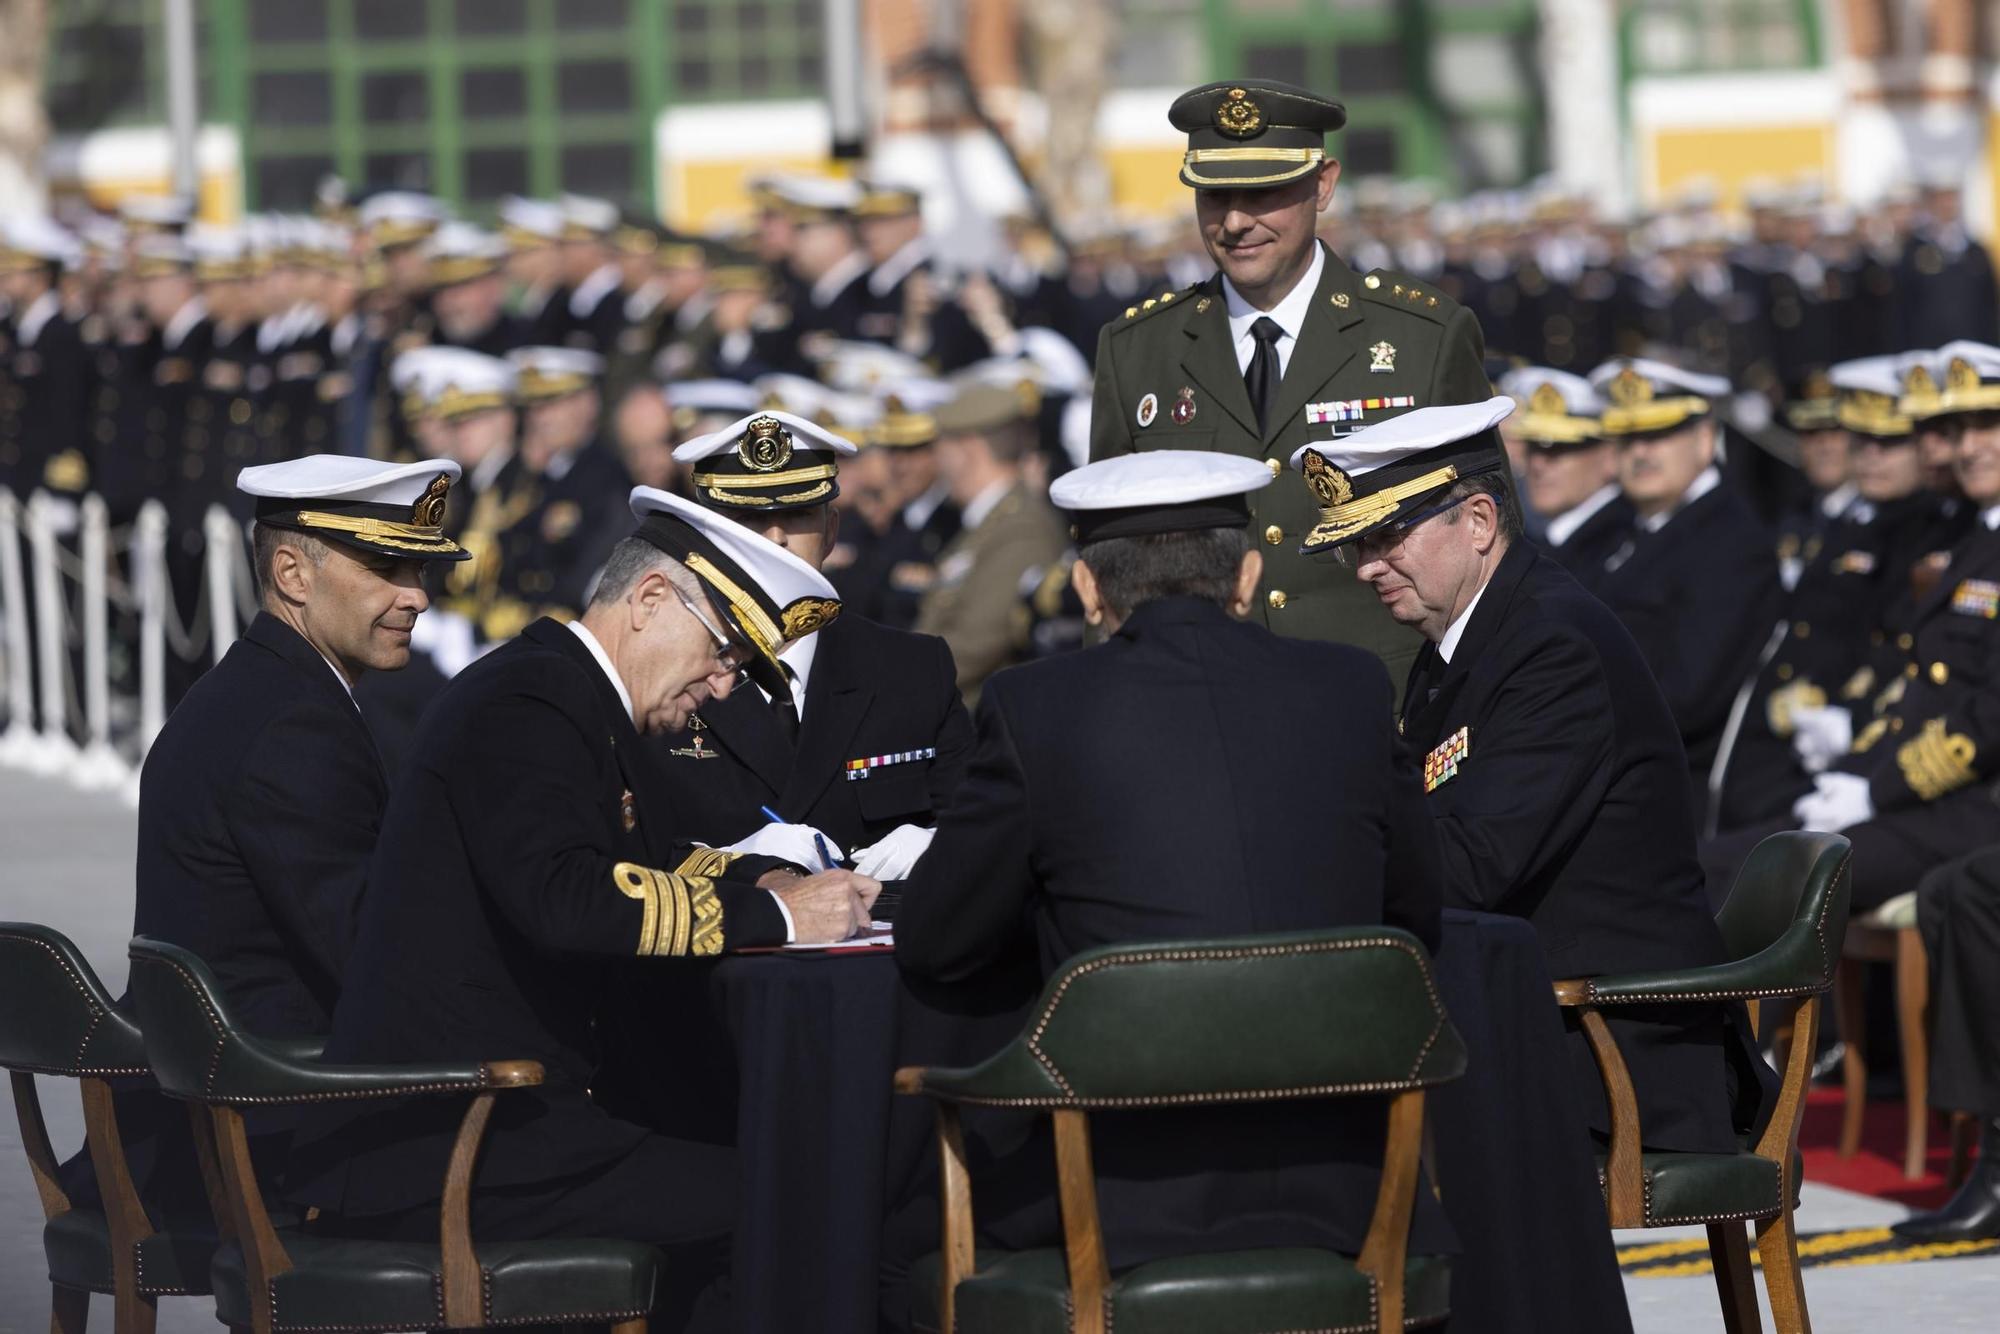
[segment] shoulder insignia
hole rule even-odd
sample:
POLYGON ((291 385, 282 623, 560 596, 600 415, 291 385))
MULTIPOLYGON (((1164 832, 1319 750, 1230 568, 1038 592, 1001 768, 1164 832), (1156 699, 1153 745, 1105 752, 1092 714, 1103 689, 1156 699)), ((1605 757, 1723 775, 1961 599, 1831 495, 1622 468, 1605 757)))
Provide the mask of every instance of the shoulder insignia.
POLYGON ((1370 301, 1423 315, 1439 322, 1445 322, 1459 307, 1452 298, 1406 276, 1387 271, 1377 271, 1367 274, 1362 281, 1362 296, 1370 301))
MULTIPOLYGON (((1129 306, 1125 309, 1122 323, 1135 320, 1175 305, 1177 301, 1200 290, 1204 284, 1197 283, 1180 290, 1170 289, 1152 297, 1148 297, 1138 304, 1129 306)), ((1212 303, 1208 297, 1204 296, 1194 304, 1197 313, 1205 313, 1212 303)))

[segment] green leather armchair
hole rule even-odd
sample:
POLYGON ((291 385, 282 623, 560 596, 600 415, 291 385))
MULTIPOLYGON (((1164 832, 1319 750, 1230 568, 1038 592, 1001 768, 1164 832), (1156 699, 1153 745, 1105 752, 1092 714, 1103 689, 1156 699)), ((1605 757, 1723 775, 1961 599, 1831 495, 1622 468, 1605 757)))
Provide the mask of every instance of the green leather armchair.
POLYGON ((1848 915, 1851 849, 1847 839, 1833 834, 1785 831, 1761 841, 1741 870, 1717 919, 1727 960, 1711 967, 1672 972, 1569 979, 1554 984, 1559 1004, 1576 1010, 1604 1080, 1612 1117, 1611 1141, 1600 1166, 1610 1224, 1617 1229, 1705 1224, 1727 1329, 1735 1334, 1761 1327, 1743 1224, 1753 1219, 1775 1324, 1783 1334, 1804 1334, 1809 1327, 1792 1217, 1799 1190, 1797 1141, 1815 1050, 1824 993, 1831 987, 1848 915), (1601 1011, 1626 1004, 1739 1002, 1798 1001, 1778 1105, 1760 1138, 1735 1155, 1645 1152, 1631 1079, 1601 1011))
POLYGON ((1284 1329, 1396 1330, 1443 1319, 1449 1312, 1448 1267, 1441 1258, 1405 1254, 1419 1173, 1424 1090, 1463 1073, 1465 1049, 1442 1008, 1426 953, 1412 936, 1383 926, 1329 932, 1105 948, 1078 955, 1047 980, 1024 1033, 984 1063, 967 1069, 907 1068, 896 1073, 896 1090, 936 1100, 943 1185, 943 1251, 918 1264, 912 1282, 917 1328, 961 1334, 1203 1330, 1207 1334, 1284 1329), (1087 1113, 1099 1109, 1361 1095, 1387 1097, 1388 1134, 1380 1188, 1362 1253, 1356 1258, 1305 1248, 1188 1257, 1146 1264, 1114 1277, 1107 1270, 1090 1155, 1087 1113), (1053 1117, 1065 1250, 975 1255, 973 1209, 958 1110, 962 1103, 1045 1109, 1053 1117))
POLYGON ((171 1230, 156 1228, 137 1195, 122 1145, 109 1081, 151 1081, 140 1031, 117 1007, 83 956, 62 933, 34 923, 0 923, 0 1064, 9 1070, 22 1139, 45 1216, 43 1238, 52 1289, 52 1326, 65 1334, 82 1334, 91 1292, 112 1294, 117 1334, 151 1331, 157 1296, 204 1295, 209 1292, 209 1261, 218 1242, 214 1228, 191 1227, 179 1219, 171 1230), (34 1080, 37 1074, 80 1081, 88 1148, 102 1203, 97 1209, 75 1205, 62 1188, 34 1080))
POLYGON ((556 1240, 476 1245, 469 1230, 470 1193, 479 1146, 497 1094, 541 1083, 543 1069, 533 1060, 429 1065, 323 1065, 283 1045, 259 1041, 236 1026, 211 975, 198 956, 169 944, 139 936, 130 943, 132 998, 144 1032, 146 1052, 163 1090, 207 1111, 197 1140, 212 1159, 229 1209, 212 1269, 219 1321, 260 1334, 289 1330, 465 1329, 537 1323, 608 1322, 617 1334, 644 1334, 657 1280, 659 1254, 650 1246, 622 1240, 556 1240), (439 1245, 347 1240, 274 1227, 255 1178, 241 1110, 247 1107, 400 1096, 458 1096, 470 1099, 444 1180, 439 1245))

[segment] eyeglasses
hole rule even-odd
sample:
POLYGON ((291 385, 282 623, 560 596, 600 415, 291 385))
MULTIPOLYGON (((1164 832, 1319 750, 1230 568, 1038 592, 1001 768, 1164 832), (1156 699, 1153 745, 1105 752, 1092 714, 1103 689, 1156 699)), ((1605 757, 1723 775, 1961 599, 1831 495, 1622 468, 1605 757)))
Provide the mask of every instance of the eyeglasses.
POLYGON ((1340 564, 1354 569, 1380 560, 1393 560, 1401 555, 1405 542, 1414 530, 1431 519, 1450 511, 1472 497, 1465 495, 1441 505, 1417 512, 1398 523, 1335 549, 1336 558, 1340 564))
POLYGON ((733 639, 712 621, 707 613, 678 586, 669 584, 678 600, 709 634, 714 643, 717 659, 722 669, 735 675, 739 681, 745 676, 753 651, 749 646, 733 639))

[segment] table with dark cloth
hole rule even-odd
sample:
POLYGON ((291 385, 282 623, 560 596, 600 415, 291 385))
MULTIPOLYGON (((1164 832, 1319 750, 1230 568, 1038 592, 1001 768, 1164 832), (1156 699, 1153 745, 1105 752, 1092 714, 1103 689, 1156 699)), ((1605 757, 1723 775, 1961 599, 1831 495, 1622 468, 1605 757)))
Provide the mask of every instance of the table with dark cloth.
MULTIPOLYGON (((898 1065, 967 1064, 982 1059, 1019 1032, 1034 989, 1018 968, 974 994, 911 989, 885 955, 777 955, 731 959, 715 969, 712 991, 732 1034, 738 1074, 736 1134, 743 1174, 734 1286, 739 1328, 757 1333, 811 1329, 837 1334, 870 1334, 877 1329, 881 1220, 935 1170, 934 1123, 928 1100, 894 1096, 889 1081, 898 1065)), ((1630 1331, 1630 1324, 1583 1119, 1569 1092, 1570 1069, 1559 1015, 1534 933, 1518 919, 1448 911, 1436 970, 1444 1001, 1471 1054, 1465 1078, 1432 1092, 1428 1101, 1442 1201, 1462 1242, 1452 1273, 1453 1331, 1630 1331)))

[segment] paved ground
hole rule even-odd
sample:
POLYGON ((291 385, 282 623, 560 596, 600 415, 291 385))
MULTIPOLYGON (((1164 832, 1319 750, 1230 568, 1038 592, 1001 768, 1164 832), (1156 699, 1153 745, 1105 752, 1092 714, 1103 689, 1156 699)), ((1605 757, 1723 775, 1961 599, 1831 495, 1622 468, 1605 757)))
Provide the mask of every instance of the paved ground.
MULTIPOLYGON (((131 921, 131 869, 135 833, 133 812, 114 797, 80 794, 61 784, 0 769, 0 919, 32 920, 55 926, 76 941, 113 993, 122 991, 126 970, 124 947, 131 921)), ((1932 1333, 1994 1329, 2000 1305, 2000 1255, 1915 1265, 1820 1268, 1807 1272, 1807 1292, 1815 1329, 1822 1334, 1869 1334, 1901 1327, 1932 1333)), ((37 1334, 47 1328, 47 1288, 40 1243, 40 1216, 12 1115, 0 1115, 0 1334, 37 1334)), ((1721 1328, 1712 1278, 1627 1278, 1637 1334, 1672 1334, 1721 1328)), ((1800 1224, 1802 1231, 1886 1225, 1902 1215, 1900 1207, 1824 1187, 1807 1186, 1800 1224)), ((66 1154, 82 1143, 81 1117, 74 1085, 44 1080, 42 1096, 58 1151, 66 1154)), ((160 1334, 205 1334, 218 1329, 206 1304, 187 1299, 161 1300, 160 1334)), ((93 1328, 110 1329, 109 1299, 100 1297, 92 1309, 93 1328)), ((1658 1242, 1679 1232, 1621 1234, 1620 1242, 1658 1242)))

